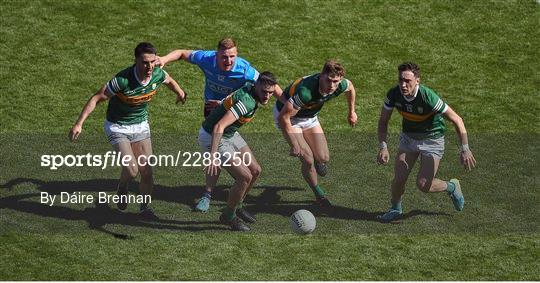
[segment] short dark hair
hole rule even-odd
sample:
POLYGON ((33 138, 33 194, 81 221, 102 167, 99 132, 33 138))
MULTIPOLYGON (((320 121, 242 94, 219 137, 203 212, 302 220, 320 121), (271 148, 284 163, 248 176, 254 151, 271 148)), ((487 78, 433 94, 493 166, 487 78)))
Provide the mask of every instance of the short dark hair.
POLYGON ((271 86, 277 84, 277 80, 275 76, 275 75, 268 71, 263 71, 265 72, 260 73, 258 78, 256 82, 257 84, 261 84, 264 86, 271 86))
POLYGON ((139 58, 142 54, 157 54, 157 50, 151 43, 145 42, 140 42, 136 47, 134 51, 135 58, 139 58))
POLYGON ((345 75, 345 70, 343 66, 341 64, 334 60, 327 60, 322 70, 321 74, 326 74, 330 76, 335 76, 344 77, 345 75))
POLYGON ((226 50, 237 46, 235 40, 229 37, 225 37, 218 42, 217 50, 226 50))
POLYGON ((404 62, 398 66, 398 69, 399 73, 400 73, 404 71, 411 71, 417 79, 418 78, 420 77, 420 70, 419 66, 415 63, 411 62, 404 62))

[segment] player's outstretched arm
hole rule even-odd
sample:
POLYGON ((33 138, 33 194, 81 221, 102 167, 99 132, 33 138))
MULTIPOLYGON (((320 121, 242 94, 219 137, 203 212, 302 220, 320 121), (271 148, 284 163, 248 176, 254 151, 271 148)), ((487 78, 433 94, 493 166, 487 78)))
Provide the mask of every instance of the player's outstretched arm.
POLYGON ((357 123, 357 115, 355 109, 356 90, 355 90, 354 86, 351 81, 347 80, 348 82, 348 87, 346 91, 346 93, 348 101, 348 122, 351 127, 354 127, 357 123))
POLYGON ((180 86, 171 76, 167 74, 165 79, 163 83, 172 91, 177 95, 176 103, 177 105, 180 101, 183 105, 184 104, 187 98, 187 96, 183 89, 180 86))
POLYGON ((389 121, 392 114, 393 109, 387 109, 383 106, 381 110, 380 116, 378 124, 378 129, 379 151, 377 161, 380 164, 387 164, 389 161, 389 153, 387 145, 387 130, 389 121))
POLYGON ((72 142, 76 140, 82 131, 82 126, 87 117, 92 113, 98 103, 109 99, 106 93, 107 91, 107 87, 105 84, 101 89, 96 92, 88 101, 85 105, 76 122, 70 130, 69 134, 69 138, 72 142))
POLYGON ((460 145, 460 158, 461 164, 469 171, 476 166, 476 161, 470 149, 469 149, 467 132, 463 120, 450 106, 446 106, 449 108, 443 113, 444 117, 451 121, 454 125, 459 138, 460 145))
POLYGON ((182 50, 178 49, 171 52, 164 56, 158 56, 157 58, 158 60, 157 65, 164 67, 167 63, 179 60, 183 60, 188 61, 189 55, 194 51, 192 50, 182 50))
POLYGON ((290 121, 290 118, 296 115, 299 110, 294 108, 293 104, 288 100, 284 105, 279 114, 278 118, 278 122, 282 132, 284 136, 290 147, 290 155, 293 156, 298 157, 302 154, 300 146, 295 136, 293 128, 290 121))
POLYGON ((228 110, 225 114, 215 125, 213 129, 212 135, 212 139, 210 151, 210 156, 211 164, 205 168, 207 175, 213 176, 218 174, 218 169, 220 166, 215 163, 214 159, 219 159, 219 157, 214 157, 218 149, 218 145, 219 145, 225 129, 230 125, 236 121, 237 119, 231 110, 228 110))

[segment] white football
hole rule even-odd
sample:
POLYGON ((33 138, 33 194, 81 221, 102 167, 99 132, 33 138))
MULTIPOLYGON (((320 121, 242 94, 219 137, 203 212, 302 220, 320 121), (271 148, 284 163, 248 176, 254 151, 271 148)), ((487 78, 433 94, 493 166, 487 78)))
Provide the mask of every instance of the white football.
POLYGON ((311 233, 315 230, 316 226, 316 220, 314 216, 310 211, 303 209, 297 211, 292 214, 289 220, 292 229, 295 233, 300 234, 307 234, 311 233))

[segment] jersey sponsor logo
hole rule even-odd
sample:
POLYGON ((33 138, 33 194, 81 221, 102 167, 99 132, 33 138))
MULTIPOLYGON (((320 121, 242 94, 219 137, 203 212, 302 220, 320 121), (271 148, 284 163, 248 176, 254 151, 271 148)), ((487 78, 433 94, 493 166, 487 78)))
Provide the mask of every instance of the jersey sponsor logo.
POLYGON ((414 122, 422 122, 428 119, 432 116, 433 116, 434 112, 429 113, 424 115, 419 115, 398 110, 398 111, 404 119, 414 122))
POLYGON ((336 95, 330 94, 330 95, 324 96, 318 99, 312 101, 302 106, 301 108, 306 109, 314 109, 318 108, 327 101, 336 95))
POLYGON ((313 101, 315 102, 311 102, 302 106, 303 109, 314 109, 318 107, 322 104, 323 104, 324 101, 313 101))
POLYGON ((209 89, 214 92, 222 94, 230 94, 233 90, 233 88, 228 87, 217 84, 210 81, 209 80, 208 85, 209 89))
POLYGON ((320 98, 313 101, 312 103, 319 104, 323 104, 323 103, 328 101, 335 96, 333 94, 329 94, 325 96, 323 96, 320 98))
POLYGON ((141 96, 128 96, 122 93, 118 93, 117 95, 118 97, 122 102, 132 106, 140 105, 147 102, 151 101, 153 95, 155 95, 157 91, 153 91, 151 92, 141 96))

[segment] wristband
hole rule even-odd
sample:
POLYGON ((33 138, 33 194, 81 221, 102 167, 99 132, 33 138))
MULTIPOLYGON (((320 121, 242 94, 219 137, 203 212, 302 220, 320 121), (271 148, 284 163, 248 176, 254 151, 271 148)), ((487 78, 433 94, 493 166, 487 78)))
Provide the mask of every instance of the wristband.
POLYGON ((460 151, 463 152, 470 151, 469 146, 468 144, 464 144, 460 146, 460 151))
POLYGON ((387 143, 385 141, 381 141, 383 142, 380 142, 379 147, 379 149, 387 149, 387 143))

